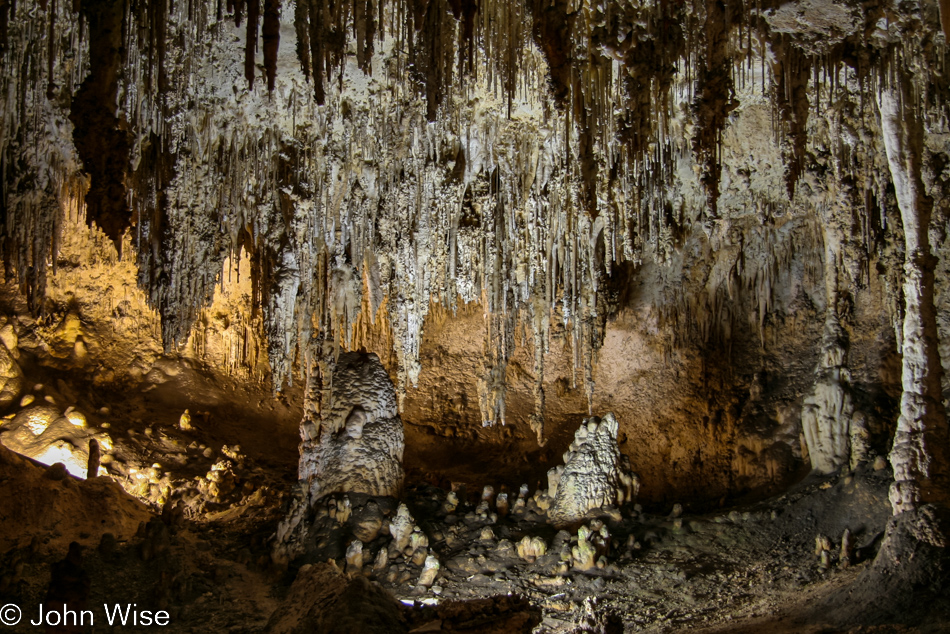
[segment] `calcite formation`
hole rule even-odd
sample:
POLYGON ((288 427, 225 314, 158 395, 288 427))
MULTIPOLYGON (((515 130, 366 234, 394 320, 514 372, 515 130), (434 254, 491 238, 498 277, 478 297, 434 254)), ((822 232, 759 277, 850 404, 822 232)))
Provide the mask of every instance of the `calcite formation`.
POLYGON ((19 398, 22 392, 24 385, 24 380, 22 372, 17 362, 5 345, 0 344, 0 408, 5 408, 19 398))
MULTIPOLYGON (((480 418, 487 423, 507 421, 508 364, 519 337, 532 343, 533 410, 524 420, 544 442, 546 356, 560 327, 571 348, 572 382, 592 398, 594 358, 615 298, 612 277, 653 265, 676 268, 692 257, 684 246, 729 255, 706 275, 686 276, 657 290, 656 311, 680 336, 727 344, 745 320, 764 338, 768 316, 778 308, 774 285, 829 200, 848 199, 839 214, 857 212, 855 243, 867 252, 887 228, 877 215, 887 197, 874 108, 864 108, 897 69, 913 81, 921 117, 938 123, 946 89, 939 77, 945 40, 936 11, 904 4, 863 12, 845 3, 741 9, 716 3, 598 3, 464 2, 440 7, 423 21, 409 3, 341 4, 330 28, 305 1, 258 10, 204 0, 190 3, 149 3, 123 12, 64 2, 39 11, 29 2, 3 4, 0 150, 4 171, 5 258, 38 307, 62 243, 63 214, 86 220, 138 260, 141 285, 162 317, 162 339, 168 349, 185 342, 225 274, 225 263, 250 258, 255 290, 249 299, 263 314, 241 343, 263 334, 276 388, 293 380, 295 364, 305 373, 315 341, 350 342, 380 318, 389 326, 400 391, 419 380, 421 326, 433 307, 483 302, 485 349, 476 380, 480 418)), ((77 362, 86 343, 75 338, 77 362)), ((926 134, 939 138, 937 123, 926 134)))
POLYGON ((802 412, 802 427, 812 468, 819 473, 831 473, 843 466, 855 468, 867 455, 869 433, 865 414, 856 408, 850 387, 851 374, 847 366, 847 348, 846 335, 835 319, 829 319, 826 323, 814 388, 804 400, 802 412))
POLYGON ((934 304, 935 282, 934 274, 935 262, 930 250, 929 229, 933 202, 926 194, 922 180, 923 124, 917 112, 907 106, 909 92, 908 79, 898 74, 896 84, 881 91, 878 101, 884 145, 904 229, 905 249, 903 293, 904 297, 904 316, 902 328, 902 391, 899 416, 890 458, 894 473, 894 481, 889 496, 895 514, 915 510, 923 503, 950 503, 950 432, 942 397, 942 369, 938 347, 938 336, 934 304))
POLYGON ((564 455, 564 464, 548 472, 549 485, 548 494, 554 501, 548 513, 552 522, 559 525, 582 520, 590 512, 612 505, 620 505, 633 501, 638 489, 638 478, 630 470, 629 459, 620 452, 617 444, 618 422, 612 413, 608 413, 602 418, 592 417, 584 420, 575 434, 574 441, 564 455))
POLYGON ((517 545, 518 556, 527 562, 532 563, 547 553, 547 545, 542 537, 537 537, 525 536, 517 545))
POLYGON ((388 375, 375 354, 357 353, 343 353, 336 362, 328 400, 316 416, 303 420, 299 478, 310 483, 310 493, 312 501, 333 492, 353 492, 396 497, 401 490, 404 476, 402 464, 404 445, 403 425, 397 411, 396 391, 388 375))
MULTIPOLYGON (((112 449, 112 438, 105 432, 89 427, 83 414, 71 408, 65 411, 49 403, 41 405, 31 405, 21 410, 0 425, 0 443, 12 450, 46 464, 63 463, 71 475, 81 478, 87 477, 90 460, 90 441, 96 441, 96 452, 101 447, 107 451, 112 449)), ((100 468, 97 461, 97 469, 94 475, 98 475, 100 468)))

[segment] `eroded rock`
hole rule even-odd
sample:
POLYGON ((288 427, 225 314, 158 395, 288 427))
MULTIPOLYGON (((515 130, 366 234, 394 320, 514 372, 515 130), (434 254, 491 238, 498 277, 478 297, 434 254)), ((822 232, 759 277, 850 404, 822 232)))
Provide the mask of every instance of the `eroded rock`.
POLYGON ((24 377, 19 365, 5 346, 0 345, 0 409, 4 409, 19 399, 24 387, 24 377))

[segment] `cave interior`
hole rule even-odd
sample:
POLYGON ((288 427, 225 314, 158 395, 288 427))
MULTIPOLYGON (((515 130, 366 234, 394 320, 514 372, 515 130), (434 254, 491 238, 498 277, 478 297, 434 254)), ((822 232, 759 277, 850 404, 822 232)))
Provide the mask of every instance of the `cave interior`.
POLYGON ((950 84, 947 0, 0 0, 0 620, 9 631, 108 632, 163 627, 171 631, 304 633, 950 632, 950 426, 950 84), (119 625, 113 605, 134 607, 119 625))

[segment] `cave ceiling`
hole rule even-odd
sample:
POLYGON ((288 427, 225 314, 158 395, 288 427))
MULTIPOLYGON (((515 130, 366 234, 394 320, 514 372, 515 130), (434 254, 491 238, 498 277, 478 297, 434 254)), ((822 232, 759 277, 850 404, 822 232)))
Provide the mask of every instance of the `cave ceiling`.
MULTIPOLYGON (((544 357, 555 329, 570 342, 577 382, 592 394, 591 363, 622 287, 646 265, 689 267, 703 252, 729 255, 695 270, 699 286, 669 281, 652 290, 658 312, 685 336, 705 342, 726 336, 736 320, 760 329, 772 307, 771 282, 798 251, 821 248, 830 266, 814 265, 832 288, 857 292, 869 282, 869 253, 901 235, 880 127, 878 102, 883 90, 900 94, 899 109, 921 119, 928 147, 937 147, 946 132, 946 8, 933 2, 756 1, 402 0, 227 0, 0 0, 0 166, 2 255, 40 312, 46 279, 62 240, 63 210, 84 209, 85 217, 138 264, 139 284, 160 314, 165 348, 180 346, 220 285, 228 258, 247 257, 276 389, 326 362, 341 347, 352 347, 359 328, 380 317, 389 321, 400 391, 418 381, 423 323, 435 304, 451 311, 475 301, 484 310, 486 362, 479 386, 483 421, 505 419, 505 369, 518 337, 534 342, 537 410, 543 408, 544 357), (747 309, 722 308, 742 295, 747 309)), ((927 155, 925 178, 932 193, 942 192, 946 155, 938 148, 927 155)), ((893 324, 900 318, 899 295, 894 295, 893 324)))

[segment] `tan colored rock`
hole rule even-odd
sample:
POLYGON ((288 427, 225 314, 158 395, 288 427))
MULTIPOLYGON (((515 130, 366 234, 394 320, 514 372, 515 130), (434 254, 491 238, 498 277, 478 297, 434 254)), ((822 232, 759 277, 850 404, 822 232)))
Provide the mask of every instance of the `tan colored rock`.
POLYGON ((524 536, 517 546, 517 550, 518 556, 529 563, 533 563, 538 558, 547 554, 547 546, 544 540, 540 537, 536 537, 524 536))
POLYGON ((5 346, 0 346, 0 409, 4 409, 19 399, 25 385, 23 374, 18 364, 9 351, 5 346))
POLYGON ((18 412, 11 421, 0 428, 0 442, 8 448, 45 464, 63 463, 71 474, 79 478, 86 478, 89 460, 88 449, 90 440, 95 439, 102 449, 110 452, 113 447, 111 438, 106 434, 76 423, 85 421, 85 417, 74 409, 66 415, 60 414, 59 408, 49 405, 34 405, 18 412))
POLYGON ((458 506, 459 501, 457 495, 454 491, 450 491, 447 495, 444 503, 443 504, 443 511, 446 513, 454 513, 458 506))
POLYGON ((347 572, 358 572, 362 571, 364 561, 363 550, 363 543, 358 539, 351 542, 347 549, 345 558, 346 560, 346 568, 347 572))
POLYGON ((401 503, 397 509, 397 513, 390 523, 390 533, 393 539, 393 544, 397 552, 404 552, 409 545, 414 526, 414 521, 408 509, 405 504, 401 503))
POLYGON ((381 548, 377 554, 376 558, 374 561, 373 567, 374 571, 380 571, 385 570, 388 565, 388 548, 381 548))
POLYGON ((365 505, 352 515, 353 532, 357 539, 363 543, 369 543, 378 537, 383 525, 383 515, 377 503, 373 500, 369 500, 365 505))
POLYGON ((15 329, 12 323, 8 323, 0 327, 0 342, 15 360, 19 358, 19 351, 18 347, 19 343, 19 338, 15 329))
POLYGON ((429 587, 433 585, 440 570, 440 564, 438 559, 435 555, 430 555, 425 558, 422 572, 421 573, 417 585, 425 587, 429 587))
POLYGON ((508 515, 510 508, 507 493, 499 493, 496 498, 495 502, 496 508, 497 513, 499 517, 504 517, 508 515))
POLYGON ((578 540, 577 545, 571 548, 571 552, 574 568, 581 571, 587 571, 596 567, 597 552, 595 546, 590 540, 592 532, 587 526, 581 526, 578 532, 578 540))

